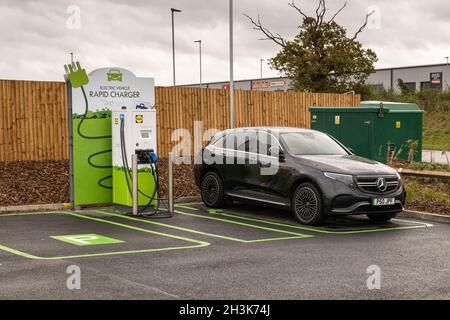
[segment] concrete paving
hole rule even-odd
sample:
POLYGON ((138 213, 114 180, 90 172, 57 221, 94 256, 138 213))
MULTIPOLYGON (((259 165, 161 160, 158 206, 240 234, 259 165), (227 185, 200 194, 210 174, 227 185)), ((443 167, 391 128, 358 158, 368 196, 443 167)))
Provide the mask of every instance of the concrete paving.
POLYGON ((423 150, 422 153, 422 161, 425 162, 430 162, 438 164, 450 164, 450 151, 446 151, 444 154, 443 151, 437 150, 423 150))
POLYGON ((209 211, 200 204, 177 205, 176 217, 169 219, 141 219, 117 214, 108 208, 84 211, 21 215, 0 215, 0 299, 417 299, 450 299, 450 224, 431 224, 402 218, 385 224, 374 224, 364 217, 331 219, 321 228, 301 226, 287 212, 250 206, 238 206, 221 211, 209 211), (381 270, 381 290, 367 289, 368 266, 377 265, 381 270), (81 270, 81 290, 67 289, 67 268, 74 265, 81 270))

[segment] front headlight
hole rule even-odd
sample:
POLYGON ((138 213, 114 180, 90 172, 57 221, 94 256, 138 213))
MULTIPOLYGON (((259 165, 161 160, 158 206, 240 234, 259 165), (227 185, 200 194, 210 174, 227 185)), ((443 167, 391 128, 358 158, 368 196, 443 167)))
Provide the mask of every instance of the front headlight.
POLYGON ((402 178, 400 174, 399 175, 399 171, 398 173, 396 169, 395 172, 395 173, 398 179, 400 185, 401 183, 402 185, 402 178))
POLYGON ((329 178, 335 180, 339 181, 348 185, 354 185, 353 175, 341 174, 337 173, 325 172, 324 175, 329 178))

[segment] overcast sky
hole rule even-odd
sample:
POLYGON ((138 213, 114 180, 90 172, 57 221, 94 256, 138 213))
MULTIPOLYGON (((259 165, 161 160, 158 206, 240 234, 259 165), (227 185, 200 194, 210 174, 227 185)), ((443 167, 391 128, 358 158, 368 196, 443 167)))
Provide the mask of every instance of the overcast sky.
MULTIPOLYGON (((62 80, 63 65, 70 60, 69 51, 90 71, 96 68, 114 66, 126 68, 138 75, 155 77, 157 85, 170 85, 172 81, 171 23, 170 12, 171 7, 183 10, 175 18, 177 70, 177 84, 197 83, 199 79, 198 45, 193 41, 201 39, 203 43, 203 82, 229 80, 228 49, 228 0, 36 0, 0 0, 0 79, 62 80), (80 24, 78 29, 76 16, 73 9, 80 8, 80 24)), ((378 67, 400 66, 421 64, 442 63, 450 53, 450 2, 446 0, 425 1, 421 0, 348 0, 347 8, 337 19, 352 35, 364 20, 365 13, 376 5, 377 15, 359 39, 365 46, 375 50, 379 58, 378 67)), ((281 49, 272 42, 258 40, 262 35, 254 30, 243 14, 260 15, 264 25, 290 39, 297 33, 301 18, 298 13, 286 4, 291 0, 235 0, 235 79, 259 78, 259 59, 272 57, 281 49)), ((296 0, 296 4, 307 13, 313 14, 318 0, 296 0)), ((328 0, 329 16, 343 4, 344 0, 328 0)), ((264 76, 278 76, 277 72, 264 65, 264 76)))

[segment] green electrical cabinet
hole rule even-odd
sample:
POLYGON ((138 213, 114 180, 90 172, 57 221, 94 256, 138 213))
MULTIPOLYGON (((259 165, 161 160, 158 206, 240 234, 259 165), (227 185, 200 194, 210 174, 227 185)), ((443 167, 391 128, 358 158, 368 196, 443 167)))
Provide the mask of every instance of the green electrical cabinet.
POLYGON ((361 102, 361 107, 310 107, 311 121, 311 129, 327 133, 334 137, 348 147, 352 149, 357 155, 377 161, 387 163, 388 155, 407 160, 410 152, 414 152, 414 161, 422 161, 422 137, 423 111, 415 104, 372 101, 361 102))

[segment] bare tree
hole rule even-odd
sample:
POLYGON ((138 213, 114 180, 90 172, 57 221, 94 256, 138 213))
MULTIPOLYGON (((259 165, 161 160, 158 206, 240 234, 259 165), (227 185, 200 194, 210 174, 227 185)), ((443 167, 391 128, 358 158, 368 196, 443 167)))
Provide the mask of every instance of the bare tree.
POLYGON ((281 47, 280 52, 268 61, 272 68, 293 79, 293 86, 295 90, 304 91, 327 92, 345 92, 359 88, 363 88, 365 81, 374 70, 373 64, 377 61, 376 53, 369 49, 363 49, 361 44, 356 39, 367 26, 370 17, 374 12, 367 13, 363 24, 352 35, 347 35, 347 30, 335 21, 347 6, 346 2, 335 12, 330 13, 326 0, 317 0, 318 4, 313 14, 309 14, 293 1, 287 4, 299 13, 302 21, 298 27, 299 33, 290 41, 278 33, 273 32, 263 24, 259 15, 255 19, 245 14, 254 29, 260 31, 264 36, 261 40, 270 40, 281 47))
MULTIPOLYGON (((328 21, 325 21, 325 16, 328 10, 326 4, 326 0, 319 0, 319 4, 315 11, 316 17, 309 16, 298 6, 296 4, 294 0, 290 3, 287 4, 294 9, 305 19, 314 19, 316 27, 324 23, 328 24, 333 23, 335 19, 347 6, 347 2, 344 2, 341 8, 336 11, 331 17, 328 21)), ((254 27, 253 28, 262 32, 266 37, 258 40, 271 40, 277 44, 283 47, 286 45, 287 41, 278 33, 272 33, 268 28, 263 26, 259 14, 256 20, 246 14, 243 16, 247 17, 254 27)), ((373 11, 366 14, 364 23, 361 26, 349 40, 355 40, 357 37, 367 26, 369 17, 375 12, 373 11)))

